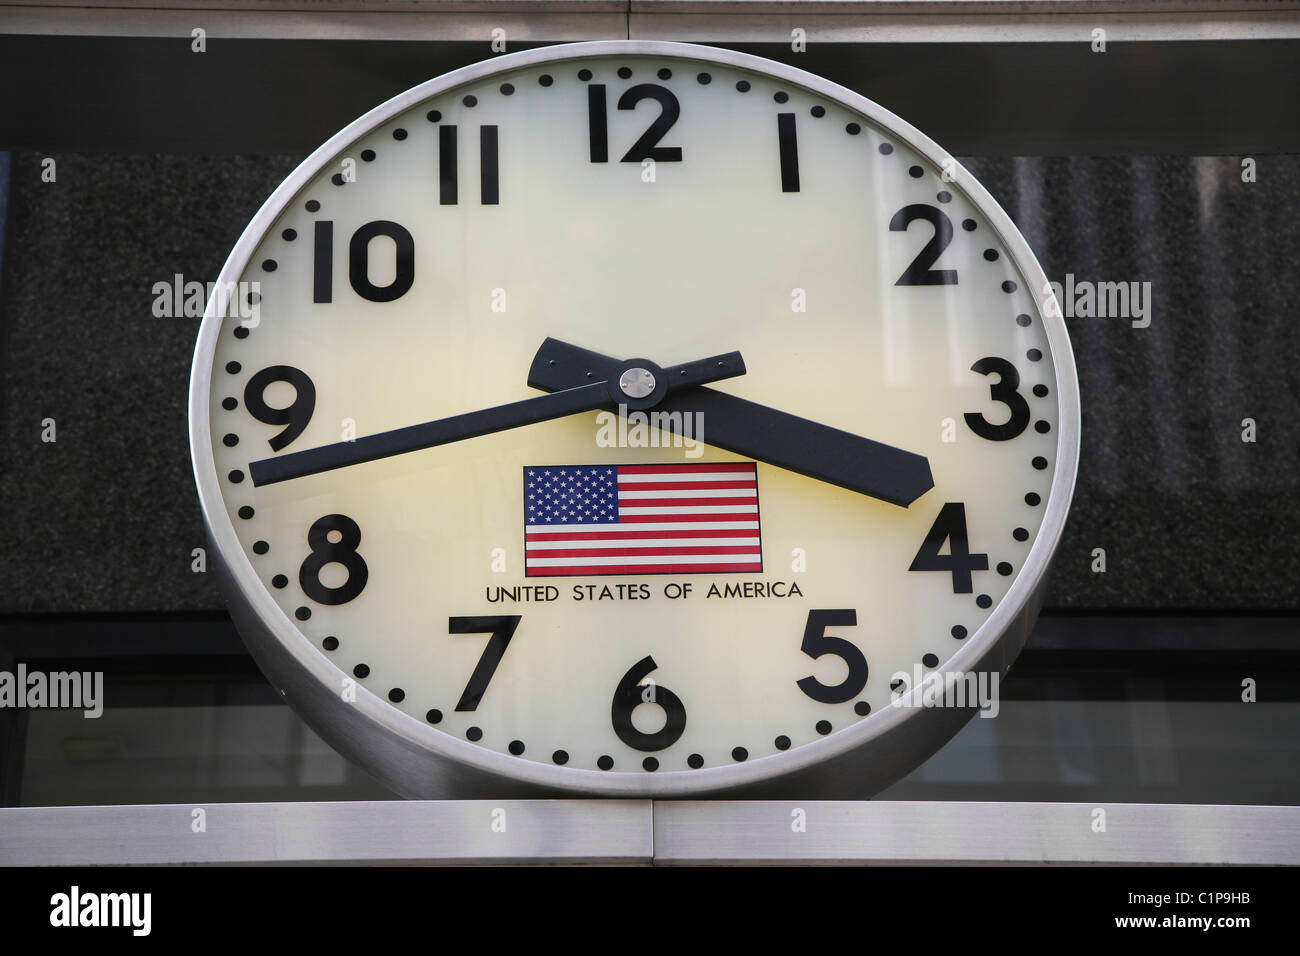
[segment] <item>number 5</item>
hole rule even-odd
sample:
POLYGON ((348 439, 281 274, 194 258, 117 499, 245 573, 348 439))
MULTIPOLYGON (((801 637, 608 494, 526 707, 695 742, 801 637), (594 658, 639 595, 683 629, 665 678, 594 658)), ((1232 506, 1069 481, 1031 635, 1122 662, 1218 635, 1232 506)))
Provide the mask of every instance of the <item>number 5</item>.
POLYGON ((828 654, 841 658, 848 667, 848 675, 839 685, 827 686, 811 675, 797 681, 797 686, 809 697, 822 703, 833 704, 843 703, 857 696, 865 687, 868 676, 868 664, 862 652, 850 641, 825 634, 825 628, 832 626, 856 626, 856 611, 852 609, 836 610, 813 610, 809 612, 801 646, 803 653, 815 659, 828 654))

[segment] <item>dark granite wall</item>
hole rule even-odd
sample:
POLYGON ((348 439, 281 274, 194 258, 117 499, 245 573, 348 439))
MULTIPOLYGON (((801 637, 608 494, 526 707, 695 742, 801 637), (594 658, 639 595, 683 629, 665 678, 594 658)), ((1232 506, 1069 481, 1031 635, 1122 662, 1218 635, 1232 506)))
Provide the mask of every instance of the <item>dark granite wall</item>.
MULTIPOLYGON (((1300 156, 1261 155, 1255 183, 1242 183, 1238 157, 972 158, 966 162, 1020 226, 1052 279, 1152 282, 1151 327, 1136 330, 1124 319, 1070 318, 1083 398, 1083 456, 1075 504, 1061 548, 1047 606, 1074 609, 1295 609, 1300 480, 1297 476, 1300 339, 1294 310, 1300 291, 1300 156), (1089 570, 1095 546, 1107 549, 1107 573, 1089 570), (1241 442, 1241 420, 1257 421, 1257 443, 1241 442)), ((185 405, 197 318, 154 318, 152 284, 175 273, 212 280, 249 217, 300 157, 57 155, 58 186, 43 185, 38 154, 14 155, 0 309, 0 612, 199 611, 223 606, 209 576, 190 573, 189 551, 203 542, 188 458, 185 405), (41 442, 41 420, 57 419, 58 442, 41 442)))

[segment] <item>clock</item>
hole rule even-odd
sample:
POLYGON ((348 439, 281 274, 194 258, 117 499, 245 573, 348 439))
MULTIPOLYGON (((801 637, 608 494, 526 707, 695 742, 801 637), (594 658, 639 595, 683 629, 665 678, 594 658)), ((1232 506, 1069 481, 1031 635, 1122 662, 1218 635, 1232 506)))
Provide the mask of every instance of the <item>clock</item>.
POLYGON ((215 567, 235 623, 267 677, 323 738, 400 794, 423 797, 520 794, 868 796, 917 766, 983 707, 1027 638, 1072 495, 1079 445, 1078 387, 1066 330, 1041 268, 1012 222, 974 178, 923 134, 866 98, 808 73, 754 56, 686 44, 623 41, 570 44, 501 56, 424 83, 375 108, 330 139, 289 176, 252 219, 223 268, 198 335, 189 397, 192 459, 215 567))

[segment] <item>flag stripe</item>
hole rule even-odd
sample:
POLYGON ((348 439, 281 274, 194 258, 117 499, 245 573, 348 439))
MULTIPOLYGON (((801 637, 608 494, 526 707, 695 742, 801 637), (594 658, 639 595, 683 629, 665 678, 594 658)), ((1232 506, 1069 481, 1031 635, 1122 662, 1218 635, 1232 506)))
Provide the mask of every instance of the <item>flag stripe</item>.
POLYGON ((634 495, 638 495, 642 492, 673 490, 689 491, 698 489, 710 491, 719 490, 752 490, 756 495, 756 488, 754 480, 692 480, 688 478, 684 480, 661 481, 655 480, 631 482, 623 479, 620 487, 633 490, 620 490, 620 497, 634 495))
POLYGON ((751 483, 747 488, 731 489, 699 488, 699 487, 667 489, 648 491, 636 486, 636 490, 619 490, 618 501, 629 503, 646 500, 724 499, 731 498, 740 499, 748 503, 753 503, 757 496, 756 490, 751 483))
MULTIPOLYGON (((710 483, 736 480, 736 475, 732 473, 706 471, 693 473, 685 472, 664 473, 648 475, 619 476, 619 486, 626 488, 640 488, 644 486, 668 482, 697 486, 710 483)), ((753 487, 753 479, 745 481, 746 486, 753 487)))
POLYGON ((652 538, 636 535, 604 540, 591 540, 569 537, 560 540, 538 541, 529 535, 526 544, 528 553, 564 550, 576 544, 586 548, 601 549, 671 547, 711 547, 722 548, 745 547, 754 552, 758 552, 759 538, 755 536, 737 537, 723 537, 709 536, 674 538, 670 539, 652 538))
POLYGON ((734 505, 704 505, 693 503, 689 505, 663 505, 656 503, 651 506, 639 502, 634 506, 620 506, 620 515, 625 521, 628 516, 648 516, 671 515, 683 517, 687 520, 693 520, 695 516, 717 514, 729 517, 744 515, 753 515, 757 513, 756 504, 734 505))
POLYGON ((641 475, 660 475, 668 473, 678 472, 689 474, 692 470, 705 469, 709 472, 737 472, 753 474, 756 467, 751 463, 712 463, 705 465, 656 465, 634 466, 618 466, 620 480, 630 476, 634 478, 641 475))
MULTIPOLYGON (((620 523, 660 523, 707 521, 714 522, 752 521, 756 508, 747 513, 733 515, 715 512, 698 514, 669 514, 659 513, 624 515, 620 518, 620 523)), ((645 509, 654 512, 661 512, 668 509, 645 509)), ((758 527, 755 521, 752 526, 758 527)))
POLYGON ((757 512, 759 500, 752 495, 747 498, 666 498, 662 497, 648 498, 625 498, 619 494, 619 507, 626 514, 631 509, 646 509, 646 507, 671 507, 671 509, 685 509, 685 507, 730 507, 734 505, 747 505, 757 512))
MULTIPOLYGON (((672 531, 678 534, 693 533, 704 531, 744 529, 748 533, 758 532, 759 522, 755 520, 739 520, 737 521, 710 521, 692 522, 690 528, 683 528, 679 523, 650 521, 637 523, 636 534, 642 536, 649 531, 672 531)), ((527 526, 528 534, 551 532, 561 529, 568 528, 576 532, 583 532, 595 528, 618 527, 615 525, 584 524, 580 525, 549 525, 527 526)))
POLYGON ((726 526, 701 528, 677 527, 670 530, 650 530, 647 525, 638 525, 635 530, 623 531, 578 531, 563 533, 555 533, 551 531, 528 531, 526 539, 530 544, 534 542, 621 540, 631 536, 637 539, 689 539, 707 530, 710 539, 736 538, 758 540, 755 536, 758 522, 753 522, 752 528, 726 526))

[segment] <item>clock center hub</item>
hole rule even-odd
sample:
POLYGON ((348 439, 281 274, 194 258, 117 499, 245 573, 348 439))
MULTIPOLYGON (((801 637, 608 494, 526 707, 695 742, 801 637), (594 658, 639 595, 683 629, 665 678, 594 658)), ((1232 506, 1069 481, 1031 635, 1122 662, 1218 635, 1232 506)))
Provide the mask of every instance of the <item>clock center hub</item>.
POLYGON ((628 369, 620 376, 619 383, 620 390, 629 398, 638 399, 645 398, 654 392, 656 385, 656 380, 654 374, 646 368, 637 367, 628 369))

